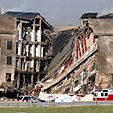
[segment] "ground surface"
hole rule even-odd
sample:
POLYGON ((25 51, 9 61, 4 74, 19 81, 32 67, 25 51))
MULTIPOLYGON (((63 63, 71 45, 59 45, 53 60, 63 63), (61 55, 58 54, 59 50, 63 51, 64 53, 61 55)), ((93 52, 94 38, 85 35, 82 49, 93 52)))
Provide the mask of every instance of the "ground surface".
POLYGON ((74 106, 72 107, 3 107, 5 108, 0 107, 0 113, 113 113, 113 106, 74 106))

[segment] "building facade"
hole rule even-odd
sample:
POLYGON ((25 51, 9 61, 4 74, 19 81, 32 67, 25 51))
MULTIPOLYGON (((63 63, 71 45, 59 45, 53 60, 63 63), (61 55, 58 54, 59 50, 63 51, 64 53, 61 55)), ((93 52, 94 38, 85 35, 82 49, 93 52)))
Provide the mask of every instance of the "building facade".
POLYGON ((16 29, 16 25, 15 27, 16 22, 15 18, 10 18, 12 17, 6 18, 5 18, 1 16, 0 19, 0 27, 1 25, 0 30, 0 91, 4 92, 5 91, 9 88, 11 90, 12 90, 14 78, 15 68, 16 56, 15 52, 16 54, 16 39, 15 41, 16 37, 15 33, 16 29))
POLYGON ((1 91, 12 91, 12 93, 15 89, 16 91, 24 93, 29 91, 36 83, 36 82, 41 80, 45 75, 47 70, 47 68, 53 56, 52 51, 52 38, 49 34, 53 32, 53 28, 39 13, 25 12, 7 12, 3 14, 1 14, 0 21, 0 40, 1 46, 0 50, 1 54, 0 65, 1 66, 0 71, 1 72, 0 77, 0 81, 1 91))

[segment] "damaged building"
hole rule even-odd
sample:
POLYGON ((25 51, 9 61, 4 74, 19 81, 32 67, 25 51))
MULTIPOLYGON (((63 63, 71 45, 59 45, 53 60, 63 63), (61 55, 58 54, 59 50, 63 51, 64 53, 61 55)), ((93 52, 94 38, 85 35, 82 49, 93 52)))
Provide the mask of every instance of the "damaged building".
POLYGON ((53 28, 39 13, 27 12, 6 12, 0 15, 0 73, 1 71, 0 78, 0 92, 15 92, 13 91, 24 93, 31 91, 35 91, 39 92, 41 88, 46 92, 51 93, 62 93, 84 95, 90 93, 96 89, 101 88, 112 88, 113 84, 113 58, 112 60, 113 55, 112 51, 113 47, 113 14, 109 14, 103 15, 96 13, 86 13, 81 16, 81 25, 78 27, 67 27, 69 28, 55 33, 53 28), (36 88, 32 89, 36 83, 41 87, 39 88, 37 84, 36 88), (40 85, 41 81, 44 85, 40 85))
POLYGON ((82 95, 89 94, 96 89, 101 88, 112 88, 113 80, 113 51, 112 53, 113 45, 113 14, 101 15, 97 13, 86 13, 81 16, 81 24, 78 28, 67 30, 64 31, 57 34, 57 38, 56 43, 60 39, 65 41, 65 43, 57 43, 62 45, 56 45, 60 46, 59 50, 53 60, 51 61, 47 75, 43 80, 43 84, 44 84, 43 90, 49 93, 63 93, 74 94, 78 94, 82 95))
POLYGON ((23 93, 28 92, 36 83, 36 82, 41 80, 45 75, 47 71, 48 66, 53 56, 52 49, 52 37, 49 35, 53 32, 53 28, 39 13, 27 12, 10 12, 10 11, 4 13, 0 15, 0 91, 3 92, 13 92, 15 91, 23 93))

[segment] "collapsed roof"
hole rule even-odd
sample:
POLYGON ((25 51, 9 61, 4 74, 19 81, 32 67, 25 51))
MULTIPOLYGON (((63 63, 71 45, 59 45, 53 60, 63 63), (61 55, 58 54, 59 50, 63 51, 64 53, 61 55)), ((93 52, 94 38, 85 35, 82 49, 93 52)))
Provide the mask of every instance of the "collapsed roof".
POLYGON ((9 11, 5 13, 3 13, 3 15, 15 17, 19 19, 31 20, 35 19, 33 18, 37 16, 37 15, 41 15, 39 13, 27 12, 13 12, 9 11))
POLYGON ((73 41, 76 35, 77 37, 78 35, 81 31, 81 30, 76 29, 72 29, 70 30, 64 31, 59 33, 59 36, 58 34, 57 38, 53 43, 54 46, 53 49, 56 53, 55 52, 56 55, 51 62, 50 65, 49 69, 51 70, 54 66, 62 60, 62 58, 69 55, 72 49, 73 43, 73 41))
POLYGON ((53 50, 55 56, 58 52, 59 51, 61 50, 64 45, 65 47, 65 45, 70 39, 74 32, 74 29, 70 29, 72 30, 68 30, 60 32, 54 36, 56 37, 54 38, 53 39, 53 50))
POLYGON ((0 14, 3 16, 13 17, 19 19, 19 20, 22 19, 20 20, 32 21, 37 17, 41 18, 44 24, 45 24, 53 30, 53 27, 45 20, 46 19, 42 17, 39 13, 35 12, 19 12, 7 11, 7 12, 0 14))

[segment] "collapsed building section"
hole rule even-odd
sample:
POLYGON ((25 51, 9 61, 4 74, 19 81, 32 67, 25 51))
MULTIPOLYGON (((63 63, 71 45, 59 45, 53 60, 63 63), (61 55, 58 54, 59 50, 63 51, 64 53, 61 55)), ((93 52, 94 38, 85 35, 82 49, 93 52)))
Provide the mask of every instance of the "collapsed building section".
MULTIPOLYGON (((47 77, 43 82, 44 84, 43 90, 47 92, 56 93, 80 94, 83 95, 88 94, 94 91, 95 89, 100 88, 111 88, 113 83, 113 77, 112 73, 113 69, 113 61, 112 59, 113 55, 112 51, 113 47, 113 18, 112 14, 109 14, 105 16, 99 15, 96 13, 87 13, 82 15, 81 20, 81 26, 76 29, 71 29, 72 35, 67 39, 69 39, 58 52, 57 54, 50 64, 50 65, 47 77)), ((67 33, 69 31, 65 31, 66 34, 67 33)))
POLYGON ((11 91, 13 92, 15 90, 21 92, 28 92, 33 86, 36 82, 41 80, 45 75, 47 71, 47 68, 53 56, 52 49, 52 38, 49 34, 53 32, 53 28, 39 13, 25 12, 7 12, 3 14, 1 14, 0 21, 0 58, 0 73, 1 71, 0 78, 0 90, 3 91, 11 91))
MULTIPOLYGON (((113 14, 110 13, 110 14, 103 15, 99 14, 97 14, 95 18, 91 18, 91 17, 87 15, 90 13, 87 13, 83 15, 86 15, 86 18, 81 17, 83 22, 84 22, 88 21, 91 27, 93 28, 95 36, 98 36, 98 52, 96 54, 96 75, 95 86, 100 86, 102 88, 112 88, 113 86, 113 58, 112 60, 113 56, 112 50, 113 48, 113 26, 112 28, 113 24, 113 14)), ((92 15, 95 13, 91 13, 92 15)))
MULTIPOLYGON (((95 81, 95 53, 97 49, 96 42, 92 28, 88 27, 90 26, 86 26, 82 28, 72 29, 70 30, 71 34, 72 35, 65 35, 68 36, 68 40, 59 51, 55 57, 52 61, 48 72, 48 78, 44 83, 45 87, 43 89, 48 92, 57 93, 87 93, 92 90, 94 85, 93 85, 95 81), (87 89, 89 90, 85 90, 85 88, 87 89), (81 89, 83 90, 80 90, 81 89)), ((68 34, 69 31, 65 31, 65 34, 68 34)))

